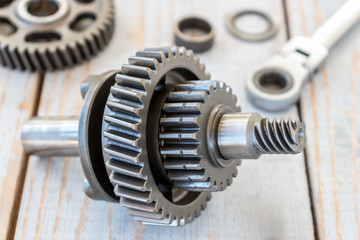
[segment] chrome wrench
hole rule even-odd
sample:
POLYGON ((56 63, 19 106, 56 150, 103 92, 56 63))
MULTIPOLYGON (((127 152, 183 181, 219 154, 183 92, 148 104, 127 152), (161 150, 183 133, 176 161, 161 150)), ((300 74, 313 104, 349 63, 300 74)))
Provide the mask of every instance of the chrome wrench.
POLYGON ((310 37, 306 36, 296 36, 292 38, 281 48, 280 52, 275 55, 266 62, 252 71, 247 78, 246 87, 248 97, 253 104, 263 109, 273 111, 281 111, 290 107, 299 100, 301 92, 303 86, 322 65, 329 54, 329 50, 360 20, 360 0, 349 0, 310 37))

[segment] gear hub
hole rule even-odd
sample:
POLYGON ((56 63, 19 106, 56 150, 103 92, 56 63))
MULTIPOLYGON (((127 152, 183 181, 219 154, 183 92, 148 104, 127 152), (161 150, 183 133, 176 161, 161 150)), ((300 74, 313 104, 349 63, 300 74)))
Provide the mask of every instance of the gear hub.
POLYGON ((79 122, 73 119, 33 118, 22 127, 22 140, 26 153, 41 155, 73 155, 79 147, 80 158, 86 178, 84 182, 84 191, 90 198, 111 201, 119 201, 135 219, 149 224, 170 225, 183 225, 194 220, 205 207, 211 196, 210 192, 221 191, 231 184, 237 173, 236 167, 240 164, 241 159, 256 159, 262 154, 293 154, 302 152, 306 144, 305 125, 299 121, 283 120, 270 122, 256 113, 241 113, 230 87, 219 81, 211 80, 205 69, 193 52, 182 47, 146 49, 129 58, 129 63, 122 66, 121 70, 109 72, 99 76, 90 76, 83 84, 81 90, 84 100, 79 122), (74 135, 79 137, 78 145, 74 143, 74 135))

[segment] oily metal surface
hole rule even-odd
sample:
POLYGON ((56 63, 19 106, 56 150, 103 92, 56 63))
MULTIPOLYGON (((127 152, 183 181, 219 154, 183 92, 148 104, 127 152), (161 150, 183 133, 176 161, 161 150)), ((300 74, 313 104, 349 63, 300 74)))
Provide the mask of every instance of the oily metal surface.
POLYGON ((232 90, 225 83, 212 80, 206 81, 195 81, 178 84, 174 90, 168 96, 166 102, 163 107, 163 114, 160 121, 161 130, 159 136, 161 143, 160 151, 162 156, 164 168, 167 169, 168 176, 174 183, 175 186, 190 191, 222 191, 232 183, 232 178, 237 175, 237 171, 236 167, 240 163, 239 159, 227 160, 228 164, 222 166, 217 162, 212 160, 209 152, 207 131, 209 119, 212 115, 213 109, 220 103, 228 107, 230 112, 239 112, 240 108, 236 107, 237 97, 232 94, 232 90))
POLYGON ((136 220, 151 224, 168 225, 182 225, 194 220, 206 206, 207 201, 212 197, 209 192, 187 192, 173 186, 166 178, 165 172, 161 171, 161 161, 158 143, 158 128, 162 104, 171 90, 178 83, 190 80, 203 80, 211 78, 205 71, 205 66, 199 62, 198 57, 194 56, 192 51, 182 47, 173 47, 171 48, 147 49, 137 52, 135 57, 129 57, 129 63, 122 66, 121 73, 116 76, 116 83, 111 89, 104 115, 104 136, 103 140, 104 156, 110 179, 115 188, 115 194, 121 198, 120 203, 128 209, 129 214, 134 215, 136 220))
POLYGON ((9 68, 16 69, 34 71, 48 71, 70 67, 83 62, 98 54, 109 42, 113 34, 114 28, 114 5, 112 0, 97 0, 87 1, 65 0, 46 0, 40 1, 23 0, 19 1, 12 1, 8 4, 0 5, 0 64, 9 68))

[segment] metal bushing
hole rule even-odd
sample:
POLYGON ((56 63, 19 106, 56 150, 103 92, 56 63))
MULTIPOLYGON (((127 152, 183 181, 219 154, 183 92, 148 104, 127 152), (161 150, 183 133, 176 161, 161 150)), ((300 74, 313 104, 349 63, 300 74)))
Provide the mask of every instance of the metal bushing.
POLYGON ((197 16, 189 16, 181 19, 176 23, 175 28, 175 44, 178 46, 183 46, 196 52, 203 52, 211 48, 214 42, 215 32, 214 28, 209 21, 197 16))
POLYGON ((247 10, 243 10, 239 11, 229 14, 226 20, 226 26, 230 33, 234 35, 234 36, 243 40, 252 41, 263 41, 268 39, 272 37, 278 32, 279 26, 278 22, 269 14, 259 10, 249 9, 247 10), (252 33, 246 32, 238 27, 236 25, 236 20, 246 15, 256 15, 260 17, 265 20, 268 24, 268 26, 266 30, 262 32, 258 33, 252 33))

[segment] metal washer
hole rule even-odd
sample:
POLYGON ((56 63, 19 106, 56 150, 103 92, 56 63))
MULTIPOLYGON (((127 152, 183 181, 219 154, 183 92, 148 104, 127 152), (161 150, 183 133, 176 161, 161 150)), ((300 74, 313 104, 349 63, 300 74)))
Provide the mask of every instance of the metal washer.
POLYGON ((175 44, 178 46, 183 46, 189 49, 193 50, 193 52, 203 52, 211 48, 214 42, 215 32, 214 28, 210 22, 198 16, 188 16, 179 20, 175 25, 174 36, 175 34, 175 44), (186 33, 183 31, 187 29, 198 29, 207 33, 205 35, 197 36, 193 36, 186 33))
POLYGON ((230 32, 232 34, 236 37, 244 40, 251 41, 263 41, 268 39, 272 37, 278 32, 279 26, 278 22, 269 14, 263 11, 252 9, 246 9, 248 10, 243 10, 235 12, 231 14, 227 17, 226 24, 227 28, 230 32), (252 34, 254 33, 248 33, 236 27, 235 22, 237 19, 243 16, 249 14, 253 14, 259 16, 265 20, 268 24, 268 28, 264 32, 258 33, 252 34))

